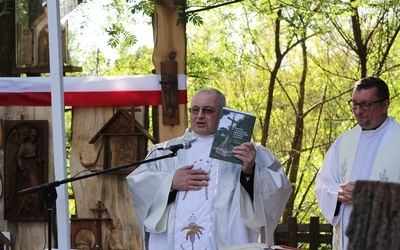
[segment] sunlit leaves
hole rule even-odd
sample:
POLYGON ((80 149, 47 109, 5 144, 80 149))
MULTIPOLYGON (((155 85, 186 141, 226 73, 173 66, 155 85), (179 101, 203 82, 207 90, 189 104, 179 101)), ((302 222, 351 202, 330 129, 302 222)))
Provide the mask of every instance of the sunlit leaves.
MULTIPOLYGON (((392 47, 386 46, 394 36, 400 20, 397 16, 399 5, 393 5, 391 1, 353 1, 351 7, 349 1, 332 0, 322 1, 287 1, 249 0, 233 7, 210 11, 201 15, 204 22, 203 26, 198 28, 189 23, 187 28, 188 38, 188 86, 190 95, 199 88, 207 86, 217 87, 227 94, 228 103, 231 107, 252 112, 258 117, 253 141, 259 141, 263 123, 272 70, 276 64, 276 45, 285 56, 278 68, 276 86, 273 96, 273 107, 267 144, 284 164, 295 153, 302 154, 298 166, 299 176, 296 182, 299 190, 295 203, 293 214, 301 213, 319 214, 314 194, 306 190, 306 186, 312 185, 313 177, 320 167, 324 155, 329 147, 339 134, 355 125, 355 120, 346 102, 351 95, 350 88, 360 76, 360 64, 355 52, 348 42, 352 39, 352 27, 349 19, 355 12, 355 8, 359 7, 360 28, 365 36, 371 34, 368 52, 368 68, 371 75, 380 65, 384 65, 382 77, 387 79, 396 96, 393 101, 399 102, 399 87, 395 84, 400 61, 397 56, 400 52, 400 45, 397 41, 392 47), (308 60, 304 102, 304 118, 303 144, 300 150, 295 152, 291 149, 296 123, 300 91, 299 80, 302 76, 303 57, 300 45, 301 39, 306 39, 306 56, 308 60), (392 7, 379 27, 373 25, 383 11, 392 7), (301 204, 299 203, 303 196, 308 198, 301 204), (334 20, 338 25, 332 25, 334 20), (280 26, 274 26, 278 21, 280 26), (388 50, 389 54, 383 54, 388 50)), ((400 110, 394 107, 392 113, 399 116, 400 110)))
MULTIPOLYGON (((110 70, 110 75, 140 75, 151 74, 152 70, 154 66, 152 62, 152 57, 153 49, 144 46, 137 49, 137 50, 131 53, 123 53, 121 50, 121 56, 115 61, 115 65, 111 71, 110 70)), ((125 51, 127 50, 122 50, 125 51)))
POLYGON ((112 48, 116 48, 119 44, 124 43, 132 46, 136 44, 137 40, 136 36, 128 31, 120 24, 115 23, 110 26, 112 27, 107 28, 106 31, 110 37, 107 44, 111 46, 112 48))
POLYGON ((184 11, 184 7, 180 6, 179 8, 181 11, 179 12, 177 21, 177 25, 181 24, 185 25, 190 22, 194 24, 195 25, 200 26, 204 24, 202 17, 197 13, 187 13, 184 11))
MULTIPOLYGON (((129 5, 129 9, 132 14, 137 14, 142 13, 143 15, 150 16, 153 14, 154 8, 154 2, 149 0, 143 0, 139 1, 133 0, 126 0, 126 1, 129 5)), ((161 1, 159 0, 155 3, 159 3, 161 4, 165 1, 161 1)))

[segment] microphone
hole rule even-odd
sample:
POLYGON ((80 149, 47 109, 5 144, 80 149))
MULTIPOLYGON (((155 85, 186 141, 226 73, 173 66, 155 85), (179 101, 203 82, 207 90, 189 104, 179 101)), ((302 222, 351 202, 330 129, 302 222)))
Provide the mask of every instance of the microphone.
POLYGON ((169 150, 173 151, 176 150, 176 151, 180 149, 187 149, 191 148, 191 143, 189 142, 184 142, 180 144, 173 145, 157 148, 157 150, 169 150))

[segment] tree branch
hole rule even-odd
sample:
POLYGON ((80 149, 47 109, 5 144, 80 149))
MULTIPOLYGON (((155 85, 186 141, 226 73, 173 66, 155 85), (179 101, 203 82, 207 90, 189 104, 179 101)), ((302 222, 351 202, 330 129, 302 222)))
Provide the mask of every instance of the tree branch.
POLYGON ((221 7, 224 6, 236 3, 243 1, 244 0, 234 0, 234 1, 223 3, 215 5, 207 6, 203 8, 198 9, 189 11, 186 11, 187 14, 195 13, 208 10, 221 7))

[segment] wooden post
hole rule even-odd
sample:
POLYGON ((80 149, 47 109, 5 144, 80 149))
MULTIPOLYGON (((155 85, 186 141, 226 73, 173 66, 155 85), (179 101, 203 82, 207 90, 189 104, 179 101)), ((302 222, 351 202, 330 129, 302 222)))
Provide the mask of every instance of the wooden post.
POLYGON ((315 216, 311 217, 310 218, 309 236, 310 238, 310 250, 317 250, 319 246, 319 236, 320 232, 319 227, 319 217, 313 217, 315 216))
POLYGON ((353 207, 346 233, 349 238, 348 250, 365 249, 400 249, 400 183, 391 183, 376 181, 357 181, 353 193, 353 207))
MULTIPOLYGON (((153 61, 155 68, 155 73, 160 75, 163 73, 161 67, 162 63, 165 62, 171 61, 170 57, 171 53, 175 55, 174 60, 177 64, 177 74, 186 74, 186 39, 185 26, 181 24, 177 24, 178 16, 179 12, 176 7, 174 0, 167 0, 162 4, 155 4, 154 9, 153 23, 154 45, 153 61)), ((187 118, 186 105, 179 105, 176 116, 178 117, 178 121, 171 122, 171 117, 163 118, 166 114, 163 110, 162 106, 158 106, 158 131, 155 131, 155 135, 159 135, 155 138, 159 141, 164 141, 182 135, 187 127, 187 118)))
POLYGON ((293 247, 297 247, 298 240, 298 236, 297 234, 298 230, 297 223, 297 218, 295 217, 288 217, 288 224, 289 242, 289 246, 293 247))

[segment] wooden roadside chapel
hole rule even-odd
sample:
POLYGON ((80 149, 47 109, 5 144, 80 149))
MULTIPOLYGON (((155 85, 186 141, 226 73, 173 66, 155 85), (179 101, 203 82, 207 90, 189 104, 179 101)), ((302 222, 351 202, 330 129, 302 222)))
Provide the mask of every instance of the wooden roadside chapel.
MULTIPOLYGON (((66 175, 65 158, 60 159, 58 152, 65 151, 63 124, 65 106, 72 109, 72 132, 70 164, 71 176, 79 176, 114 167, 118 164, 140 160, 148 142, 153 143, 181 135, 187 126, 186 101, 186 80, 185 29, 182 24, 177 25, 178 13, 176 6, 181 3, 172 0, 168 0, 163 4, 154 6, 153 28, 154 44, 153 60, 155 75, 124 77, 115 77, 96 79, 63 77, 65 72, 79 69, 79 67, 65 67, 62 61, 61 30, 57 25, 59 18, 53 8, 58 6, 58 1, 49 1, 47 6, 49 18, 48 29, 42 18, 34 24, 41 31, 48 30, 48 39, 40 40, 49 42, 49 59, 41 57, 40 64, 14 68, 14 74, 24 74, 28 76, 24 78, 14 77, 0 79, 0 116, 1 122, 0 165, 3 183, 7 178, 4 163, 6 158, 13 163, 13 157, 8 151, 7 142, 14 146, 22 141, 25 134, 28 142, 28 131, 38 128, 38 143, 35 147, 48 150, 47 154, 40 151, 37 158, 46 156, 44 161, 37 160, 46 171, 44 178, 48 183, 59 181, 66 175), (153 135, 148 134, 144 119, 146 106, 153 106, 153 135), (8 134, 3 134, 10 121, 23 125, 7 127, 8 134), (13 141, 6 139, 12 134, 21 136, 13 141), (59 81, 64 87, 52 92, 59 81), (38 125, 37 120, 49 125, 45 127, 38 125), (120 145, 124 145, 133 150, 135 154, 120 145), (45 73, 50 73, 50 77, 40 77, 45 73), (144 86, 135 90, 136 85, 144 86)), ((76 207, 76 214, 69 222, 68 211, 64 205, 68 203, 68 196, 65 196, 65 185, 57 186, 58 197, 51 216, 51 239, 46 232, 49 227, 46 217, 32 216, 25 219, 15 213, 10 221, 1 216, 0 221, 1 234, 10 238, 5 244, 11 245, 12 249, 34 250, 47 248, 68 249, 142 249, 142 240, 137 225, 131 195, 125 180, 126 173, 110 173, 72 182, 76 207)), ((4 215, 6 206, 5 191, 0 198, 0 212, 4 215)), ((24 55, 21 59, 26 60, 29 56, 24 55)), ((29 26, 25 34, 29 36, 29 26)), ((39 210, 45 214, 47 210, 39 210)))

